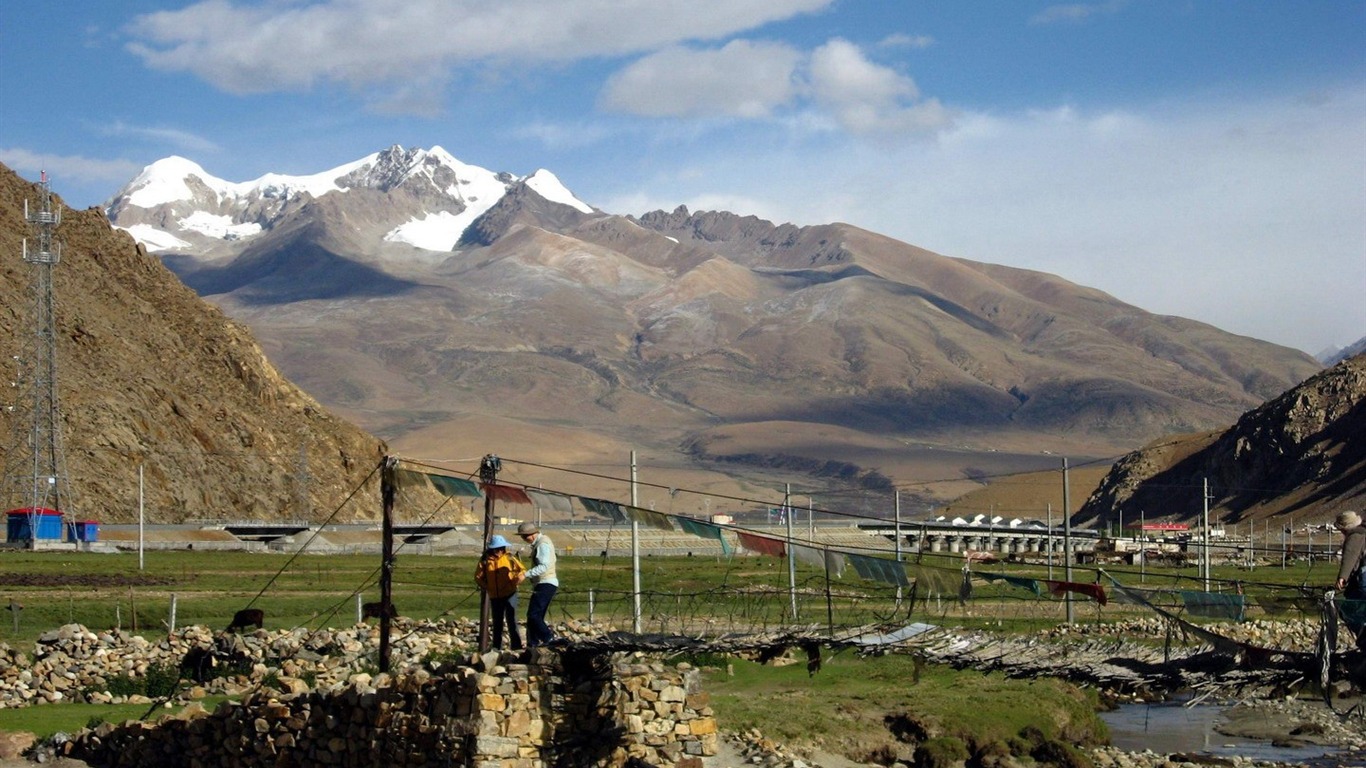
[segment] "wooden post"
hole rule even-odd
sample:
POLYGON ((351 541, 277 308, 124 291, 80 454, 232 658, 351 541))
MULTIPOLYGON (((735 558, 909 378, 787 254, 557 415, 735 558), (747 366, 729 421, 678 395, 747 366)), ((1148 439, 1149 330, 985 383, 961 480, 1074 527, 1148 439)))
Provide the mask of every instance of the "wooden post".
POLYGON ((382 563, 380 577, 380 636, 378 666, 381 672, 388 673, 390 665, 391 600, 393 561, 393 510, 396 493, 396 477, 397 457, 385 456, 381 472, 382 517, 382 563))
MULTIPOLYGON (((488 486, 496 484, 497 475, 501 468, 501 461, 496 455, 488 454, 481 461, 479 472, 481 482, 484 486, 484 511, 483 532, 480 547, 480 557, 492 535, 495 517, 495 502, 492 491, 488 486)), ((480 654, 488 652, 491 644, 490 631, 491 606, 490 598, 487 592, 481 590, 481 600, 478 646, 480 654)))

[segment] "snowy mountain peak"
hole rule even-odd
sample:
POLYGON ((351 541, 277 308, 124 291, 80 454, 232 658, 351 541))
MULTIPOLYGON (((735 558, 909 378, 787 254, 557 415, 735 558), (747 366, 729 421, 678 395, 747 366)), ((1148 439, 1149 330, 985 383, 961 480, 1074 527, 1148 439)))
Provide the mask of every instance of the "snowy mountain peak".
POLYGON ((551 171, 539 169, 524 180, 527 186, 549 201, 571 206, 584 213, 592 213, 594 209, 576 198, 551 171))
POLYGON ((199 165, 183 157, 171 156, 157 161, 145 167, 139 175, 120 192, 120 197, 126 197, 129 204, 145 208, 151 208, 169 202, 194 199, 195 193, 188 182, 192 179, 197 179, 204 185, 217 192, 230 186, 227 182, 210 175, 199 165))
POLYGON ((244 240, 269 230, 285 212, 298 208, 287 204, 305 195, 317 198, 364 188, 387 194, 405 190, 389 213, 403 216, 389 224, 381 239, 437 251, 451 251, 469 225, 495 205, 519 181, 547 200, 590 214, 594 209, 576 198, 551 172, 543 169, 523 178, 463 163, 441 147, 407 149, 397 144, 357 160, 313 175, 295 176, 271 173, 249 182, 231 183, 208 174, 200 165, 181 157, 167 157, 148 166, 113 199, 107 208, 111 221, 154 250, 194 250, 195 238, 207 238, 206 248, 215 242, 244 240))

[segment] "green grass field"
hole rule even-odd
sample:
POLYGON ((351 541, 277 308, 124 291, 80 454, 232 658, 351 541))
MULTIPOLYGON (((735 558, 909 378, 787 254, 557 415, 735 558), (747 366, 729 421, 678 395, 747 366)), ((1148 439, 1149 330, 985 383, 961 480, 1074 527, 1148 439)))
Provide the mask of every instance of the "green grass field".
MULTIPOLYGON (((225 627, 236 610, 250 605, 264 609, 269 628, 347 626, 355 621, 356 595, 364 601, 378 600, 379 558, 359 555, 299 555, 228 552, 150 551, 140 571, 136 555, 13 551, 0 551, 0 607, 23 606, 0 616, 0 641, 27 649, 41 633, 74 621, 95 630, 118 627, 150 635, 165 632, 174 595, 177 627, 198 623, 215 629, 225 627)), ((958 604, 959 561, 949 558, 924 560, 938 583, 939 594, 917 592, 914 607, 891 586, 861 579, 849 569, 841 579, 826 580, 824 572, 798 564, 796 596, 791 595, 786 561, 770 557, 642 557, 642 630, 652 632, 692 633, 705 626, 724 631, 804 624, 844 626, 911 621, 1030 628, 1064 620, 1064 601, 1002 583, 974 579, 971 601, 958 604)), ((472 579, 475 558, 410 555, 399 551, 393 575, 393 600, 402 615, 415 619, 479 615, 479 597, 472 579)), ((551 615, 556 621, 589 619, 630 629, 632 602, 630 559, 560 556, 561 590, 551 615)), ((1320 588, 1333 578, 1333 563, 1251 569, 1226 566, 1214 569, 1216 589, 1230 592, 1238 581, 1250 596, 1304 585, 1320 588)), ((1143 574, 1127 566, 1105 571, 1127 585, 1201 590, 1194 568, 1147 568, 1143 574)), ((1080 622, 1110 620, 1142 610, 1114 603, 1102 608, 1087 599, 1074 600, 1074 619, 1080 622)), ((1048 576, 1047 567, 995 564, 976 567, 974 571, 1040 579, 1048 576)), ((1074 581, 1097 581, 1093 568, 1074 568, 1074 581)), ((1052 578, 1064 578, 1059 566, 1052 578)))
MULTIPOLYGON (((378 599, 379 557, 354 555, 300 555, 228 552, 148 551, 141 571, 136 555, 0 551, 0 605, 22 604, 18 615, 0 616, 0 642, 29 651, 40 634, 72 621, 96 630, 120 626, 151 638, 166 631, 172 595, 176 598, 178 625, 226 626, 235 610, 252 603, 266 612, 268 628, 346 626, 355 621, 355 597, 378 599)), ((828 660, 819 674, 808 677, 803 664, 772 668, 735 658, 699 659, 722 726, 732 731, 753 727, 778 740, 799 741, 851 755, 896 748, 888 734, 899 728, 928 729, 956 738, 1009 742, 1024 729, 1080 742, 1104 739, 1092 697, 1058 681, 1012 681, 993 675, 917 666, 909 656, 859 658, 847 652, 828 660)), ((720 631, 805 624, 844 626, 917 621, 1028 632, 1063 620, 1064 601, 976 578, 971 601, 957 603, 958 560, 945 558, 936 570, 954 590, 910 604, 889 586, 863 580, 851 571, 827 583, 824 573, 798 566, 797 620, 793 621, 787 562, 769 557, 644 557, 641 563, 643 631, 720 631)), ((475 559, 414 555, 399 551, 393 575, 394 602, 402 615, 413 618, 476 617, 480 601, 472 580, 475 559)), ((556 621, 589 619, 630 629, 632 580, 629 558, 561 556, 561 590, 551 615, 556 621)), ((73 731, 99 720, 115 721, 149 715, 146 705, 55 704, 0 711, 0 730, 73 731)), ((1218 567, 1213 577, 1224 591, 1241 581, 1249 594, 1325 583, 1333 577, 1331 563, 1250 569, 1218 567)), ((1193 568, 1107 569, 1125 584, 1199 590, 1193 568)), ((1131 605, 1100 606, 1084 599, 1075 603, 1077 622, 1108 621, 1147 614, 1131 605)), ((974 570, 1046 579, 1047 567, 995 564, 974 570)), ((1095 582, 1094 569, 1076 568, 1074 580, 1095 582)))

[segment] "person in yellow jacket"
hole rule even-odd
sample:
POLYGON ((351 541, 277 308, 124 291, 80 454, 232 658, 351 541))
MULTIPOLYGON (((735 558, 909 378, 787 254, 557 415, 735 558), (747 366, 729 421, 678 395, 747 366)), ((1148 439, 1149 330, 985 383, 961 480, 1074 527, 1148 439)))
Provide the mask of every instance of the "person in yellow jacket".
POLYGON ((511 650, 522 650, 522 640, 519 632, 517 618, 517 587, 525 568, 519 560, 508 553, 508 543, 502 535, 492 535, 475 571, 475 582, 489 595, 492 620, 492 647, 502 650, 505 624, 509 635, 511 650))

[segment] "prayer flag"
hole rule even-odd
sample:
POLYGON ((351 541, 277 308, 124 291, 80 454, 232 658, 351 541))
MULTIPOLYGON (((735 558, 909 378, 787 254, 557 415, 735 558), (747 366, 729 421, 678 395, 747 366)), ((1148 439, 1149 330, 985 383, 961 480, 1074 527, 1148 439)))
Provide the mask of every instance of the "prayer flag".
POLYGON ((444 495, 448 497, 466 497, 477 498, 482 495, 475 483, 467 479, 438 475, 428 474, 427 477, 435 488, 444 495))
POLYGON ((786 552, 783 540, 760 535, 744 531, 738 531, 737 535, 741 546, 755 553, 769 555, 776 557, 786 557, 786 552))
POLYGON ((903 587, 909 586, 910 582, 905 569, 900 563, 885 559, 852 554, 848 557, 856 572, 863 578, 903 587))
POLYGON ((731 548, 725 537, 721 528, 713 524, 691 518, 679 516, 675 520, 685 532, 704 538, 713 538, 720 541, 723 553, 727 555, 731 554, 731 548))

